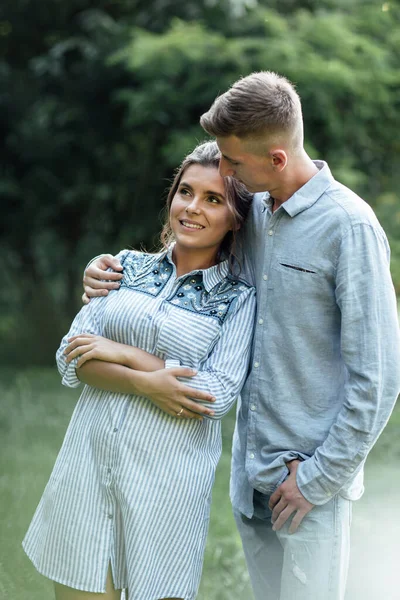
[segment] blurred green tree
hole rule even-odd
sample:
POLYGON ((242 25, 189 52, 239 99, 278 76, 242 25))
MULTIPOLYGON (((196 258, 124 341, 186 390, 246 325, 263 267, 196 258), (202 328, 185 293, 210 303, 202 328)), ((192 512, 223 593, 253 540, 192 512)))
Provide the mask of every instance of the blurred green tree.
POLYGON ((255 70, 270 69, 283 73, 296 84, 303 101, 307 146, 311 156, 328 160, 336 177, 363 195, 375 207, 389 235, 393 247, 395 284, 400 292, 400 231, 395 199, 398 186, 399 143, 395 134, 398 125, 400 72, 399 67, 400 37, 397 24, 400 14, 398 4, 339 0, 261 2, 236 0, 189 2, 154 0, 150 10, 146 2, 130 0, 96 1, 18 0, 0 10, 0 191, 3 216, 0 227, 0 249, 6 269, 6 283, 0 293, 0 333, 5 341, 0 347, 0 361, 42 363, 50 361, 62 333, 79 305, 79 283, 83 265, 92 255, 102 251, 114 252, 127 245, 154 247, 164 192, 173 170, 187 151, 205 137, 197 121, 216 96, 240 76, 255 70))

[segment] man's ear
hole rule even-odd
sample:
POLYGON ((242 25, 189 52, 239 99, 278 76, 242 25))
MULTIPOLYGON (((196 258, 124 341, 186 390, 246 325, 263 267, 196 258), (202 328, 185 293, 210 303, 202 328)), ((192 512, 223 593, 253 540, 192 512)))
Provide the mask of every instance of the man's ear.
POLYGON ((281 149, 277 149, 270 152, 270 153, 272 164, 274 170, 281 171, 286 167, 288 160, 287 155, 285 151, 281 149))

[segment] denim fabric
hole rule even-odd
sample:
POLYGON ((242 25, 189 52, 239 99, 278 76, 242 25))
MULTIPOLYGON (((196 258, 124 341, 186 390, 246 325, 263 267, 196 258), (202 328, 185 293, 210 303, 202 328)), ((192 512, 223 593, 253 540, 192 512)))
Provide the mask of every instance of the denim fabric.
POLYGON ((273 213, 269 194, 256 194, 249 219, 243 232, 244 258, 244 277, 256 285, 258 305, 250 372, 241 395, 234 438, 231 486, 232 505, 248 517, 252 517, 254 488, 269 496, 288 474, 286 463, 295 458, 301 459, 297 474, 297 483, 305 498, 315 505, 322 505, 338 494, 354 501, 363 493, 363 464, 368 453, 388 420, 400 389, 400 344, 396 300, 389 268, 389 248, 385 234, 370 206, 334 179, 326 163, 316 161, 319 172, 273 213))
POLYGON ((350 529, 352 502, 337 495, 324 505, 314 507, 311 512, 306 515, 295 534, 288 534, 291 519, 277 532, 272 531, 271 514, 268 508, 268 497, 256 492, 254 501, 255 513, 251 520, 236 510, 235 518, 242 541, 248 569, 256 600, 344 600, 349 559, 350 537, 350 529))

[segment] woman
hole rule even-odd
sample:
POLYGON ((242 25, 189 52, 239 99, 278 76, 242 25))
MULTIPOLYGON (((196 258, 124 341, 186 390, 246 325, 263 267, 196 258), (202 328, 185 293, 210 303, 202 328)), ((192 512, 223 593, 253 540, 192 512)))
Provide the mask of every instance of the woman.
POLYGON ((242 185, 230 179, 223 180, 218 173, 219 155, 215 142, 206 142, 186 157, 177 173, 167 199, 168 221, 161 236, 169 248, 156 255, 126 250, 117 255, 124 269, 121 287, 102 298, 94 299, 78 313, 56 356, 63 383, 72 387, 86 383, 73 415, 52 474, 25 539, 24 548, 38 570, 55 582, 57 600, 118 599, 125 588, 130 600, 195 599, 198 588, 208 524, 212 485, 221 447, 219 419, 229 410, 241 389, 247 369, 255 306, 255 289, 233 275, 235 234, 245 218, 252 199, 242 185), (173 375, 187 375, 181 389, 191 388, 196 399, 180 403, 176 396, 160 393, 160 389, 167 389, 173 375), (182 364, 186 369, 167 369, 182 364))

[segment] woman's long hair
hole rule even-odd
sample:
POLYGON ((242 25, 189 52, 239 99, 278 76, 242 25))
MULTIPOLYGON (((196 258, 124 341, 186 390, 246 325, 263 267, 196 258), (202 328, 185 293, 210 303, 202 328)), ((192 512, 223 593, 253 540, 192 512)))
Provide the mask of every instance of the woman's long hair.
MULTIPOLYGON (((238 265, 240 271, 240 263, 237 256, 237 232, 246 220, 252 201, 253 195, 247 190, 243 184, 231 177, 225 177, 224 180, 227 203, 232 215, 233 221, 233 229, 227 233, 221 243, 217 256, 217 262, 229 258, 229 266, 232 273, 234 270, 234 264, 238 265)), ((174 235, 170 225, 169 213, 173 198, 177 192, 180 182, 185 171, 192 165, 199 165, 205 167, 218 169, 221 156, 219 149, 215 141, 208 141, 199 145, 190 153, 186 156, 176 171, 175 176, 167 196, 165 210, 166 214, 163 228, 161 234, 161 242, 165 250, 174 240, 174 235)))

